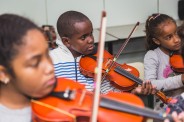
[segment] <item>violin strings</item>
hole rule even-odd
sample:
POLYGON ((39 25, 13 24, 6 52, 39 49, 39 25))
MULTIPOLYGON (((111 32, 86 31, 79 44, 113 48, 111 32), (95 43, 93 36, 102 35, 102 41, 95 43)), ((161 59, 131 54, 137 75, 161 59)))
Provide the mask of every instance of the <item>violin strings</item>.
POLYGON ((137 22, 133 29, 126 40, 125 41, 118 51, 118 52, 114 58, 113 59, 113 60, 109 66, 106 70, 106 71, 102 77, 102 81, 100 82, 103 82, 105 78, 111 69, 114 65, 119 56, 124 49, 128 42, 129 42, 130 38, 133 33, 137 28, 139 26, 139 22, 137 22))
POLYGON ((41 106, 43 106, 56 111, 60 113, 64 114, 72 118, 76 121, 76 116, 67 112, 55 107, 45 103, 35 100, 31 99, 33 100, 30 101, 41 106))

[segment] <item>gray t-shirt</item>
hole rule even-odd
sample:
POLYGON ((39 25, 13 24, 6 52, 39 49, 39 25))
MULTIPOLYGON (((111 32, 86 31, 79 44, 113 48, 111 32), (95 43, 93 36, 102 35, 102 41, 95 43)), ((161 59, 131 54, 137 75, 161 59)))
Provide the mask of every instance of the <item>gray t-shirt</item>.
POLYGON ((31 122, 31 107, 27 107, 22 109, 10 109, 6 107, 1 104, 0 105, 0 122, 31 122))

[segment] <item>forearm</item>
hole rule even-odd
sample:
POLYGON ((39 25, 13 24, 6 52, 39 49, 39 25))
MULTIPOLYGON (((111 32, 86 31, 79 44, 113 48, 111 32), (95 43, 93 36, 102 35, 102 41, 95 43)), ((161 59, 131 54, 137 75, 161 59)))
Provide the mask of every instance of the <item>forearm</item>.
POLYGON ((183 86, 182 77, 184 76, 180 75, 178 75, 176 76, 170 77, 165 79, 159 80, 151 80, 152 84, 157 87, 158 90, 162 90, 160 89, 167 90, 176 89, 182 87, 183 86))

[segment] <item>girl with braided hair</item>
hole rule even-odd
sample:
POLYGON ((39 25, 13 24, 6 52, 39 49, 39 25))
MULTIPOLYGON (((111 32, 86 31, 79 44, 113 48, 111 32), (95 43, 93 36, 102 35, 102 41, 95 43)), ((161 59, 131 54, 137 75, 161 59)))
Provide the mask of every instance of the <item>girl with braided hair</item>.
MULTIPOLYGON (((181 50, 181 40, 178 35, 177 32, 177 26, 175 20, 171 17, 165 14, 154 14, 150 16, 147 19, 145 27, 146 37, 146 41, 147 53, 145 54, 144 61, 144 68, 145 80, 150 80, 152 84, 156 86, 158 90, 163 90, 167 96, 173 97, 173 96, 181 94, 184 90, 182 87, 183 87, 184 81, 184 76, 183 74, 177 75, 174 73, 169 63, 170 53, 181 50)), ((162 108, 166 108, 166 105, 160 104, 155 98, 154 103, 154 109, 157 110, 162 110, 166 111, 162 108)))
POLYGON ((48 53, 48 45, 45 37, 43 33, 39 27, 29 20, 23 17, 17 15, 9 14, 0 15, 0 122, 31 122, 31 108, 30 106, 31 102, 31 98, 40 98, 45 96, 49 94, 54 88, 56 84, 53 65, 48 53))

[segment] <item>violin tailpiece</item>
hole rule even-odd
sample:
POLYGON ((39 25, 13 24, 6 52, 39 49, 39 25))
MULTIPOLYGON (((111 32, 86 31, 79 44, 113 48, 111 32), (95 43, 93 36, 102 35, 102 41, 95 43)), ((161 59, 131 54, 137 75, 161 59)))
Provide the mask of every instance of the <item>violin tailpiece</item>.
POLYGON ((55 92, 51 92, 51 94, 49 95, 62 99, 69 100, 73 100, 75 97, 76 92, 73 90, 64 90, 66 91, 55 92))

